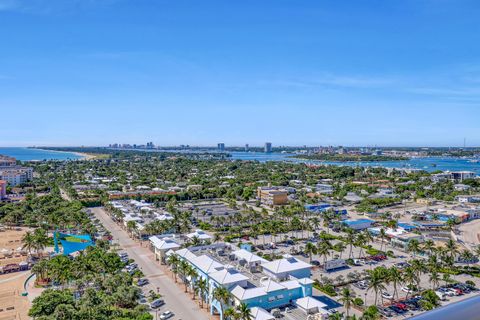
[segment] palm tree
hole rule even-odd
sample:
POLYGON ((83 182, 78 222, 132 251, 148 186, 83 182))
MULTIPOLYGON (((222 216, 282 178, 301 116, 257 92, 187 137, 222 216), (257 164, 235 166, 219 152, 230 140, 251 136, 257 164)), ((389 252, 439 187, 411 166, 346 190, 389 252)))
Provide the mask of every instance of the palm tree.
POLYGON ((172 254, 167 258, 167 262, 171 267, 173 275, 174 275, 175 283, 177 283, 177 276, 178 268, 180 261, 180 260, 176 254, 172 254))
MULTIPOLYGON (((411 289, 412 290, 415 285, 419 283, 419 279, 416 272, 415 271, 412 267, 407 267, 404 271, 403 276, 404 280, 408 285, 409 289, 411 289)), ((407 295, 406 297, 408 300, 408 296, 409 294, 407 291, 407 295)))
POLYGON ((456 255, 458 252, 458 247, 455 241, 451 238, 446 242, 445 247, 450 253, 450 257, 454 260, 456 255))
POLYGON ((364 233, 359 233, 356 238, 355 241, 355 245, 360 248, 359 255, 358 257, 361 258, 363 254, 363 246, 364 246, 366 241, 364 233))
POLYGON ((402 284, 402 274, 398 268, 394 266, 393 266, 389 269, 388 270, 388 276, 387 274, 388 280, 391 284, 392 283, 394 290, 393 296, 395 300, 396 295, 398 298, 398 293, 397 286, 402 284))
POLYGON ((194 268, 190 266, 187 271, 187 276, 191 277, 190 278, 190 284, 192 288, 192 299, 195 300, 195 294, 197 289, 196 279, 198 278, 198 274, 194 268))
POLYGON ((447 285, 452 282, 451 276, 449 274, 445 273, 445 275, 444 273, 442 279, 445 283, 445 285, 447 285))
POLYGON ((231 307, 230 307, 225 310, 223 315, 225 320, 226 319, 229 320, 234 319, 237 314, 235 309, 231 307))
POLYGON ((251 320, 252 316, 251 310, 250 309, 247 304, 246 304, 242 302, 236 307, 239 317, 240 320, 251 320))
POLYGON ((32 268, 32 273, 35 274, 37 282, 38 281, 47 280, 49 268, 48 261, 49 260, 40 260, 39 262, 35 264, 32 268))
POLYGON ((413 239, 409 241, 408 244, 407 250, 410 252, 413 252, 414 256, 415 259, 417 254, 418 253, 420 252, 420 244, 418 240, 417 239, 413 239))
POLYGON ((137 227, 137 225, 135 221, 128 221, 126 226, 127 228, 128 233, 130 233, 130 235, 133 235, 135 231, 136 233, 137 227))
POLYGON ((324 269, 329 254, 330 254, 331 245, 329 242, 325 240, 318 243, 317 246, 316 250, 318 254, 318 255, 323 256, 324 260, 323 263, 324 269))
POLYGON ((187 293, 188 289, 188 283, 187 276, 190 271, 191 267, 192 268, 189 263, 184 260, 181 260, 178 266, 178 269, 185 287, 185 291, 183 292, 187 293))
POLYGON ((311 263, 312 259, 312 255, 316 253, 317 252, 316 248, 314 244, 310 242, 307 242, 307 243, 304 250, 309 256, 309 260, 311 263))
POLYGON ((381 270, 378 267, 372 270, 367 270, 367 274, 368 273, 370 277, 370 281, 369 286, 367 290, 368 291, 371 289, 373 289, 375 293, 375 305, 377 305, 377 303, 378 293, 385 290, 384 282, 384 278, 381 270))
POLYGON ((432 284, 432 289, 436 289, 439 285, 440 279, 438 272, 436 270, 432 270, 429 279, 432 284))
POLYGON ((354 298, 354 293, 347 287, 346 287, 342 289, 341 294, 341 298, 338 300, 344 303, 343 304, 346 310, 347 318, 349 317, 349 311, 354 298))
POLYGON ((466 249, 460 253, 460 257, 463 261, 464 262, 468 265, 474 260, 475 256, 472 252, 466 249))
POLYGON ((334 250, 339 253, 340 257, 341 260, 342 256, 342 255, 345 249, 346 249, 346 244, 345 246, 344 242, 340 241, 341 242, 336 243, 333 247, 334 250))
POLYGON ((433 240, 429 239, 423 243, 423 250, 428 251, 430 256, 432 255, 433 251, 435 248, 435 244, 433 240))
POLYGON ((224 305, 227 305, 230 299, 230 293, 226 288, 222 287, 218 287, 213 290, 213 298, 219 302, 221 310, 220 309, 222 315, 221 319, 223 319, 223 315, 224 305))
POLYGON ((447 227, 450 231, 451 232, 452 232, 456 224, 456 221, 453 219, 448 219, 446 223, 447 227))
POLYGON ((207 292, 208 288, 208 284, 206 280, 202 278, 201 277, 198 281, 197 286, 199 290, 200 297, 201 303, 201 308, 203 308, 203 303, 205 299, 205 296, 207 292))
POLYGON ((354 241, 356 240, 355 235, 353 229, 348 229, 347 232, 345 239, 345 243, 349 246, 349 253, 348 257, 351 258, 352 258, 353 246, 356 242, 354 241))
POLYGON ((34 238, 35 250, 40 252, 44 250, 45 248, 49 243, 49 239, 47 234, 45 230, 40 228, 39 228, 35 230, 33 236, 34 238))
POLYGON ((29 231, 27 231, 22 238, 22 244, 23 242, 22 249, 26 249, 28 251, 29 255, 31 255, 31 251, 36 247, 36 239, 33 233, 29 231))
POLYGON ((384 241, 387 236, 386 232, 384 228, 381 228, 379 234, 379 238, 380 236, 381 242, 380 251, 384 251, 383 250, 384 241))
POLYGON ((480 245, 478 245, 474 250, 474 252, 478 259, 479 258, 480 260, 480 245))
POLYGON ((343 313, 335 312, 337 313, 329 314, 328 319, 329 320, 342 320, 344 319, 344 315, 343 313))

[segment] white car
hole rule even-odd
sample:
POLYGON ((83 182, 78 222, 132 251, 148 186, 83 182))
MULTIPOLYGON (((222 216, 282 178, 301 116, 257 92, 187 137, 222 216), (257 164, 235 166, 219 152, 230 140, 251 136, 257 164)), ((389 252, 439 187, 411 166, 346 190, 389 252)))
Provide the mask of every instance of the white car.
POLYGON ((436 292, 435 290, 435 294, 439 297, 438 298, 443 301, 446 300, 446 296, 447 296, 446 294, 442 292, 437 290, 436 292))
POLYGON ((411 289, 407 287, 403 287, 400 289, 404 292, 409 293, 413 293, 413 289, 412 291, 411 289))
POLYGON ((393 295, 392 295, 385 291, 384 290, 381 294, 383 298, 387 299, 391 299, 389 300, 393 299, 393 295))
POLYGON ((160 319, 163 320, 169 319, 170 318, 174 316, 173 312, 169 311, 167 311, 163 312, 160 316, 160 319))

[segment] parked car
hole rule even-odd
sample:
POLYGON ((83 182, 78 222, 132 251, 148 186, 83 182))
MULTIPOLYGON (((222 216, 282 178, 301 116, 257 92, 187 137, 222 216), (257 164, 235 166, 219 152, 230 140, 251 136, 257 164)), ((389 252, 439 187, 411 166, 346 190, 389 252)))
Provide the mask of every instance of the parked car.
POLYGON ((381 296, 382 294, 382 297, 386 299, 391 299, 389 300, 393 299, 393 295, 392 295, 389 293, 385 291, 382 291, 381 296))
POLYGON ((398 302, 400 303, 396 303, 395 306, 405 311, 408 311, 409 308, 408 307, 405 303, 398 302))
POLYGON ((145 278, 142 278, 138 280, 137 285, 139 286, 143 286, 148 284, 149 282, 149 280, 145 278))
POLYGON ((379 313, 385 317, 389 317, 388 318, 393 316, 392 310, 388 308, 385 308, 379 307, 378 310, 379 313))
POLYGON ((447 295, 445 293, 438 290, 436 290, 435 293, 438 297, 439 299, 443 301, 446 300, 447 295))
POLYGON ((320 266, 320 262, 317 260, 313 260, 309 263, 315 266, 320 266))
POLYGON ((354 259, 353 262, 354 265, 357 266, 362 266, 365 262, 365 260, 361 259, 354 259))
POLYGON ((168 319, 174 316, 173 312, 169 311, 167 311, 163 312, 160 316, 160 319, 163 320, 168 319))
POLYGON ((401 288, 402 291, 406 293, 413 293, 413 290, 410 288, 405 286, 401 288))
POLYGON ((405 313, 406 311, 394 305, 391 306, 387 308, 391 310, 395 313, 398 314, 400 314, 400 315, 405 313))
POLYGON ((165 304, 164 300, 158 299, 156 300, 154 300, 150 305, 150 306, 152 309, 156 309, 164 305, 165 304))

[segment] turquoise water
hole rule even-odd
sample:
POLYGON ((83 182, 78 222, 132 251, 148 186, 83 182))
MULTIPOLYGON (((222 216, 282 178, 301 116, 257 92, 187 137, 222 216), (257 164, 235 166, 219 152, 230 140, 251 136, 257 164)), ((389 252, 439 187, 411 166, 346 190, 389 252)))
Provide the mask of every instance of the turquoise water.
POLYGON ((74 153, 45 150, 27 148, 15 147, 0 147, 0 155, 10 156, 22 161, 57 160, 74 160, 81 159, 84 157, 74 154, 74 153))
POLYGON ((291 154, 273 153, 268 154, 256 152, 231 152, 232 159, 237 160, 256 160, 261 162, 270 161, 284 161, 300 163, 333 165, 348 166, 365 166, 376 167, 399 168, 409 168, 420 169, 431 172, 439 170, 446 171, 472 171, 480 175, 480 163, 474 163, 467 159, 441 157, 419 158, 415 158, 405 161, 393 161, 371 162, 351 162, 347 163, 343 162, 306 160, 290 158, 291 154))
MULTIPOLYGON (((412 168, 425 170, 430 172, 438 170, 447 171, 473 171, 480 175, 480 163, 474 163, 469 161, 469 159, 451 158, 416 158, 405 161, 364 162, 351 163, 322 161, 306 160, 290 158, 291 154, 254 152, 230 152, 232 160, 253 160, 262 162, 271 161, 285 161, 299 163, 318 164, 348 166, 366 166, 379 167, 402 168, 412 168)), ((5 148, 0 147, 0 154, 14 157, 19 160, 23 161, 42 160, 75 160, 83 158, 73 153, 45 150, 15 147, 5 148)))

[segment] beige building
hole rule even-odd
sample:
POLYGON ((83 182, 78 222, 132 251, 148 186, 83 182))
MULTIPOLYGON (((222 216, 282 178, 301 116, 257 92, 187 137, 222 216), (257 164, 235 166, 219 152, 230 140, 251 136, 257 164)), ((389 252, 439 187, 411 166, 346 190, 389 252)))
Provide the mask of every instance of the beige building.
POLYGON ((288 192, 280 187, 258 187, 257 192, 257 197, 261 202, 262 203, 271 206, 280 205, 284 205, 288 203, 288 192))

